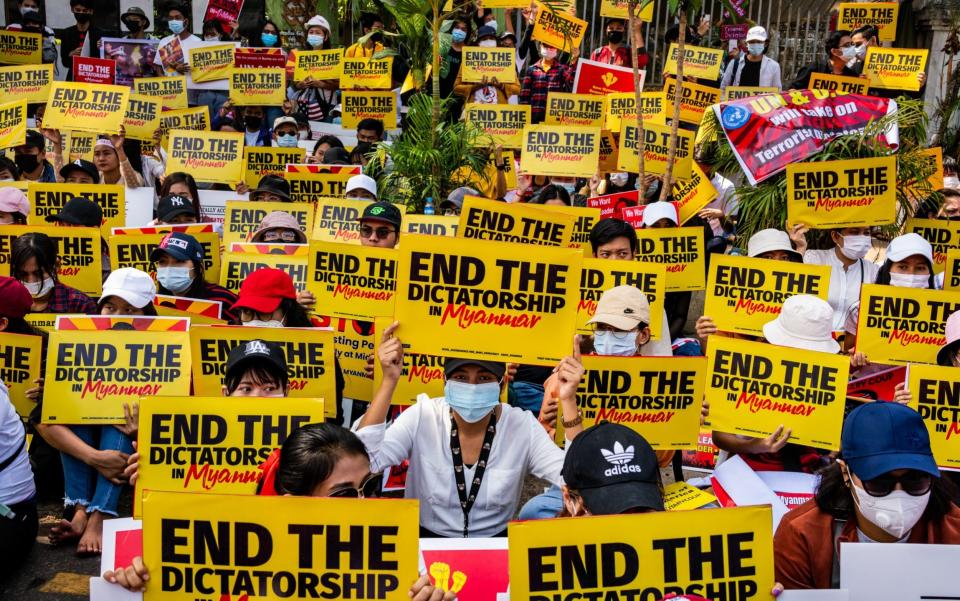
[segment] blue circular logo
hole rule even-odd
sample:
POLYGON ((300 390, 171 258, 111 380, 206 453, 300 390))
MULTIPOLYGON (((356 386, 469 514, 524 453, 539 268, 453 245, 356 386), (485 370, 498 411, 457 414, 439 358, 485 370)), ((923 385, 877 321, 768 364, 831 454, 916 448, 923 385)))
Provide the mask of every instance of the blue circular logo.
POLYGON ((743 106, 733 105, 725 108, 722 112, 721 121, 723 126, 728 129, 737 129, 745 125, 749 120, 751 112, 743 106))

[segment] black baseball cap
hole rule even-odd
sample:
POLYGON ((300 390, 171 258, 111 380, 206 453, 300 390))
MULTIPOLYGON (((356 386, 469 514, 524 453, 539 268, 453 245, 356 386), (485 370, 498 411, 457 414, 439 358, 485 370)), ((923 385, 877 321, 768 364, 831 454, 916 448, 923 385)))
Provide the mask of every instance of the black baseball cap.
POLYGON ((448 379, 452 373, 460 367, 468 365, 476 365, 494 374, 498 380, 502 380, 506 371, 506 367, 504 363, 500 362, 473 359, 455 358, 447 357, 444 363, 444 374, 448 379))
POLYGON ((384 201, 379 201, 368 204, 365 208, 360 218, 360 223, 367 219, 383 221, 393 225, 400 229, 402 222, 402 216, 398 208, 391 203, 384 201))
POLYGON ((95 202, 83 197, 78 196, 70 199, 57 214, 46 216, 46 222, 61 222, 75 225, 91 227, 100 227, 103 222, 103 212, 101 207, 95 202))
POLYGON ((331 147, 325 151, 324 155, 322 160, 323 164, 334 165, 350 165, 350 155, 344 148, 338 147, 331 147))
POLYGON ((44 151, 46 145, 44 136, 36 130, 28 129, 26 134, 24 146, 29 147, 34 147, 44 151))
POLYGON ((643 437, 625 426, 608 422, 604 422, 583 431, 570 443, 566 452, 562 473, 565 484, 580 495, 592 515, 616 515, 640 508, 664 511, 664 504, 659 479, 659 466, 655 452, 643 437))
POLYGON ((256 339, 240 343, 230 351, 226 364, 225 375, 225 380, 230 378, 233 374, 242 375, 250 363, 265 363, 274 368, 280 373, 287 374, 287 365, 283 351, 278 344, 256 339))
POLYGON ((203 246, 191 235, 179 232, 174 232, 166 235, 161 239, 160 244, 150 253, 150 260, 156 262, 165 253, 169 255, 178 261, 184 261, 188 260, 202 262, 204 258, 204 253, 203 246))
POLYGON ((172 194, 168 194, 159 200, 157 208, 157 216, 160 221, 167 222, 178 216, 187 214, 196 217, 196 212, 190 199, 180 195, 172 194))
POLYGON ((98 170, 92 162, 82 159, 77 159, 69 163, 67 163, 60 169, 60 175, 65 181, 71 172, 77 170, 82 171, 89 175, 94 181, 96 183, 100 183, 100 175, 98 170))
POLYGON ((256 189, 250 191, 250 197, 252 201, 253 195, 259 192, 267 192, 278 196, 289 202, 290 200, 290 185, 283 177, 275 175, 265 175, 260 180, 256 189))

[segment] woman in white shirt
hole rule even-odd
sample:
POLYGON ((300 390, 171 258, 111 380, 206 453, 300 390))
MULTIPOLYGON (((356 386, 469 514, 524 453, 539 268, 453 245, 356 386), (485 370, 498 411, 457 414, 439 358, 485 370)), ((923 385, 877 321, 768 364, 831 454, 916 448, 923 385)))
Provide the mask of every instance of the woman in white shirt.
MULTIPOLYGON (((387 428, 384 423, 394 390, 402 372, 403 346, 393 334, 399 324, 395 323, 384 332, 379 354, 384 380, 356 429, 370 456, 371 470, 379 471, 409 458, 405 497, 420 499, 421 536, 446 537, 488 537, 505 535, 508 522, 516 513, 524 477, 530 474, 560 485, 564 453, 552 441, 532 413, 501 403, 499 399, 505 371, 505 364, 489 361, 448 358, 444 364, 445 396, 432 399, 423 394, 387 428)), ((567 439, 572 440, 582 429, 580 415, 576 405, 576 393, 583 371, 576 343, 573 356, 563 359, 556 369, 560 382, 558 394, 564 415, 577 417, 564 423, 567 439)))
POLYGON ((859 301, 861 284, 874 282, 879 269, 877 264, 864 258, 872 250, 872 240, 869 227, 850 227, 830 230, 830 237, 835 246, 822 250, 807 250, 802 257, 805 264, 826 265, 831 267, 830 285, 827 299, 834 312, 833 331, 842 331, 845 319, 851 307, 859 301))

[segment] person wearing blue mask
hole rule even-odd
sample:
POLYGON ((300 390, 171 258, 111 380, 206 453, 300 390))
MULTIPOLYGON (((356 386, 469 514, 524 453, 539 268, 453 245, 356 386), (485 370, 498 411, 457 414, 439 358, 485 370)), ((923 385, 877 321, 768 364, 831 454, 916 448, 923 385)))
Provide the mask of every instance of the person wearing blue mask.
POLYGON ((271 20, 268 19, 264 21, 259 34, 255 39, 250 39, 250 47, 277 48, 281 48, 279 27, 271 20))
POLYGON ((291 116, 283 116, 276 119, 273 124, 273 144, 278 147, 285 148, 296 148, 298 145, 298 125, 296 119, 291 116))
MULTIPOLYGON (((167 27, 172 34, 160 40, 159 47, 160 51, 155 54, 154 64, 162 67, 167 76, 179 75, 187 75, 189 71, 189 63, 187 57, 187 49, 201 43, 201 39, 191 32, 189 14, 189 9, 183 6, 174 4, 166 12, 167 27), (164 52, 163 49, 173 44, 176 39, 180 47, 180 51, 164 52)), ((193 82, 188 80, 188 84, 193 82)))
POLYGON ((470 39, 472 20, 466 17, 459 16, 453 18, 450 34, 451 41, 449 51, 443 56, 440 71, 440 93, 442 98, 453 97, 454 101, 449 108, 448 118, 454 121, 459 119, 464 105, 464 99, 454 94, 457 77, 460 71, 465 42, 470 39))
POLYGON ((746 39, 747 53, 741 53, 739 59, 728 62, 721 81, 721 90, 729 86, 766 87, 775 87, 778 91, 782 89, 781 70, 778 62, 764 55, 768 47, 768 35, 766 29, 760 26, 754 26, 749 29, 746 39))
MULTIPOLYGON (((394 334, 400 324, 395 322, 384 331, 378 354, 384 377, 367 411, 355 427, 370 456, 371 470, 377 471, 410 459, 404 496, 420 499, 421 536, 451 538, 505 536, 508 521, 515 515, 525 476, 534 475, 560 486, 564 453, 553 442, 531 413, 500 402, 507 367, 503 363, 467 358, 447 358, 444 363, 445 395, 436 399, 423 394, 387 428, 385 421, 395 389, 403 370, 403 344, 394 334)), ((575 343, 572 356, 565 357, 557 366, 558 394, 565 415, 578 416, 576 400, 577 388, 584 373, 575 343)), ((582 429, 580 417, 568 423, 567 440, 573 440, 582 429)))
MULTIPOLYGON (((220 302, 222 306, 221 318, 230 322, 239 318, 231 309, 237 300, 237 295, 214 283, 206 281, 205 262, 206 253, 202 245, 192 235, 176 232, 166 235, 150 255, 150 260, 156 267, 156 277, 158 284, 158 294, 165 295, 220 302)), ((168 212, 175 213, 175 206, 186 206, 189 201, 176 195, 168 195, 161 199, 160 207, 174 207, 174 209, 166 208, 168 212)))

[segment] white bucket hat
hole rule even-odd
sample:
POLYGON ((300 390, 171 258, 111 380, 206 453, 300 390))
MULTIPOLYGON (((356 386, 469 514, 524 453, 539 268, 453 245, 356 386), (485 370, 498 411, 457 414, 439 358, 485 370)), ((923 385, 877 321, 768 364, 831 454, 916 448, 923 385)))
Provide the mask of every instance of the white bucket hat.
POLYGON ((650 227, 660 220, 666 218, 672 221, 674 225, 678 224, 677 210, 674 204, 670 202, 657 201, 644 207, 642 222, 645 227, 650 227))
POLYGON ((802 258, 800 254, 794 250, 789 237, 785 231, 771 228, 762 230, 754 234, 748 241, 748 257, 756 257, 767 252, 779 250, 786 251, 798 259, 802 258))
POLYGON ((810 295, 795 295, 785 299, 779 316, 762 327, 766 340, 774 345, 836 354, 840 350, 840 346, 832 336, 834 312, 829 303, 818 297, 810 295))

